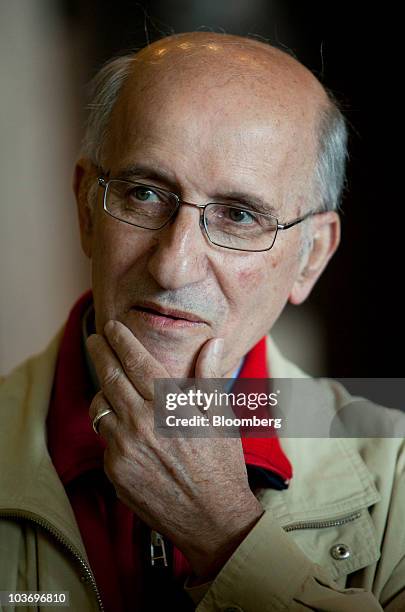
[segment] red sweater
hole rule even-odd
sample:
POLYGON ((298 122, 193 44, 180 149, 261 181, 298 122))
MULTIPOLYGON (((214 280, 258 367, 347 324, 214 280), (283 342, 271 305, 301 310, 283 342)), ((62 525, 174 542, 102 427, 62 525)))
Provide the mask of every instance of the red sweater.
MULTIPOLYGON (((144 586, 147 582, 149 529, 137 516, 116 497, 114 488, 103 472, 103 453, 106 446, 104 440, 93 432, 88 412, 94 391, 85 359, 82 334, 82 318, 92 299, 92 292, 86 292, 74 305, 69 316, 59 351, 47 423, 49 451, 57 472, 65 488, 73 509, 106 612, 125 612, 143 609, 144 586)), ((291 465, 282 450, 277 437, 260 439, 254 438, 241 438, 247 466, 259 466, 268 477, 267 487, 285 488, 292 476, 291 465)), ((263 338, 246 356, 238 378, 268 378, 265 338, 263 338)), ((170 550, 171 562, 169 581, 176 583, 178 590, 182 590, 182 582, 191 569, 180 551, 173 546, 170 550)))

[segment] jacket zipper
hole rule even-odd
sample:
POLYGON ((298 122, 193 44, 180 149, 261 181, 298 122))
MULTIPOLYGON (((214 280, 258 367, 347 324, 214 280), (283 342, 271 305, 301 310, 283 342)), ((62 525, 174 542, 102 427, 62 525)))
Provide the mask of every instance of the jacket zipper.
POLYGON ((151 530, 150 535, 150 558, 151 566, 168 567, 168 563, 166 549, 165 540, 163 536, 158 532, 154 530, 151 530))
POLYGON ((351 522, 355 520, 361 516, 361 511, 356 511, 346 516, 339 518, 329 520, 313 521, 303 521, 288 525, 282 528, 287 532, 302 529, 319 529, 338 526, 351 522))
MULTIPOLYGON (((38 525, 50 533, 63 545, 78 562, 84 571, 90 583, 97 598, 100 611, 103 612, 104 609, 99 591, 92 572, 90 568, 80 554, 71 545, 60 532, 47 522, 41 519, 27 513, 0 512, 0 516, 7 518, 24 518, 38 525)), ((282 527, 287 532, 302 529, 319 529, 338 526, 354 521, 361 516, 361 511, 356 511, 344 517, 329 520, 319 521, 303 521, 282 527)), ((164 547, 164 540, 160 533, 161 543, 164 547)))
POLYGON ((49 523, 38 517, 29 513, 11 512, 0 511, 0 516, 6 518, 26 519, 38 525, 50 533, 64 546, 80 565, 86 576, 86 582, 90 583, 93 590, 96 596, 100 612, 104 612, 104 608, 98 588, 93 574, 89 566, 80 554, 66 539, 60 532, 49 523))

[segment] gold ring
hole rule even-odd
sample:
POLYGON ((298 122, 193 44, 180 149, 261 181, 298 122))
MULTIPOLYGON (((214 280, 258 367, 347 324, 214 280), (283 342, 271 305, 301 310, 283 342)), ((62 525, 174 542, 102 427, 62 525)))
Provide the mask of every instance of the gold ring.
POLYGON ((114 411, 108 408, 106 409, 104 409, 97 414, 96 415, 93 420, 92 423, 93 429, 95 432, 95 433, 99 435, 97 424, 103 416, 104 416, 114 411))

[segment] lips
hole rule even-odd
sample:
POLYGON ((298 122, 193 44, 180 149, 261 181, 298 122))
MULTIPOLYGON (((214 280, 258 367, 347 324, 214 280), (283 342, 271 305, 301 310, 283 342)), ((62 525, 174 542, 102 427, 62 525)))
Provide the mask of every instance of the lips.
POLYGON ((175 320, 183 320, 188 321, 194 323, 206 323, 202 318, 195 314, 184 311, 164 307, 159 305, 152 302, 143 302, 140 304, 135 305, 132 309, 141 312, 148 312, 153 315, 164 316, 170 319, 175 320))

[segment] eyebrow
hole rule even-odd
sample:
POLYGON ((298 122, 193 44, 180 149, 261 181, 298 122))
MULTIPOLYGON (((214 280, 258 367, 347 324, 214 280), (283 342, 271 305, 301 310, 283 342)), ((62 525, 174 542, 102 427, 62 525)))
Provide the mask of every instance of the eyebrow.
POLYGON ((241 205, 246 208, 254 210, 258 212, 266 214, 270 214, 276 216, 276 209, 260 198, 251 194, 246 192, 236 191, 227 191, 219 195, 215 197, 217 197, 228 202, 233 202, 241 205))
MULTIPOLYGON (((173 193, 178 194, 179 190, 179 185, 173 175, 162 168, 157 168, 142 164, 132 164, 121 169, 117 174, 117 178, 128 180, 146 179, 165 183, 173 193)), ((276 215, 276 209, 259 197, 247 192, 230 190, 226 190, 215 195, 212 200, 214 202, 225 202, 238 204, 261 213, 276 215)))
POLYGON ((179 190, 179 186, 173 175, 163 169, 156 169, 155 167, 151 167, 147 165, 137 164, 133 164, 118 171, 117 177, 126 180, 135 180, 142 178, 163 182, 169 186, 175 193, 179 190))

